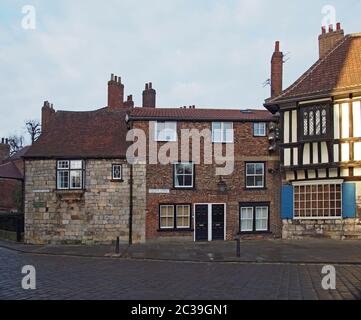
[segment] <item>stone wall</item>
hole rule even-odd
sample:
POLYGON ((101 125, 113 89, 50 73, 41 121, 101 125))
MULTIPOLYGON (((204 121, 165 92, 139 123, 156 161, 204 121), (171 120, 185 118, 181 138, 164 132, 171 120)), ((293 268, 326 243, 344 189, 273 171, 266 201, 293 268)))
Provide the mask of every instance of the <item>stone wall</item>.
POLYGON ((301 240, 307 238, 327 238, 339 240, 361 240, 361 221, 358 217, 357 219, 348 219, 326 220, 283 220, 283 228, 282 235, 283 239, 292 240, 301 240))
MULTIPOLYGON (((56 191, 56 160, 27 160, 25 168, 26 175, 25 210, 25 241, 32 244, 55 243, 87 244, 98 243, 110 243, 118 237, 124 242, 128 241, 129 233, 129 185, 130 169, 124 160, 118 159, 111 160, 86 160, 85 191, 56 191), (115 182, 111 180, 112 163, 123 163, 123 182, 115 182)), ((146 176, 139 168, 135 168, 135 201, 134 212, 135 218, 134 235, 135 241, 144 241, 145 228, 138 219, 145 210, 142 204, 142 200, 145 196, 141 189, 143 188, 142 176, 146 176)))

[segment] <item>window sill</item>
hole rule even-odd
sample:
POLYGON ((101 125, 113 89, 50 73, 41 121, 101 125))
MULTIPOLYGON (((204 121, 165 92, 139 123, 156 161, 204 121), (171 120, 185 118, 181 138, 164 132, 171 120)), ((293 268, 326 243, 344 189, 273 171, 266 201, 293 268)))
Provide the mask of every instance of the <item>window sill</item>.
POLYGON ((157 232, 164 233, 170 232, 174 233, 179 232, 192 232, 195 230, 193 229, 186 228, 182 229, 176 229, 172 228, 170 229, 158 229, 157 232))
POLYGON ((241 232, 237 233, 238 236, 245 235, 263 235, 272 234, 272 232, 270 231, 251 231, 249 232, 241 232))
POLYGON ((174 187, 170 190, 177 191, 183 191, 181 190, 188 191, 194 191, 197 189, 194 187, 186 187, 184 188, 174 187))
POLYGON ((112 179, 109 181, 116 183, 122 183, 125 181, 122 179, 112 179))
POLYGON ((72 201, 81 200, 85 192, 85 190, 83 189, 81 190, 56 190, 56 195, 62 200, 68 201, 72 201))
POLYGON ((245 191, 264 191, 269 189, 267 187, 257 188, 250 188, 246 187, 242 189, 245 191))

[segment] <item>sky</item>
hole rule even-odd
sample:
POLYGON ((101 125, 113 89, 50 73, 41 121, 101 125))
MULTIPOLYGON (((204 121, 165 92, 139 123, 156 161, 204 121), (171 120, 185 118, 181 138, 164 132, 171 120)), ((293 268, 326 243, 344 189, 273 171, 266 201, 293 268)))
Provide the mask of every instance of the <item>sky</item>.
POLYGON ((43 102, 47 100, 54 104, 55 110, 93 110, 107 105, 107 83, 111 73, 121 76, 125 87, 125 95, 133 94, 136 106, 140 106, 145 82, 153 82, 153 86, 157 91, 157 107, 175 107, 194 105, 199 108, 230 108, 234 109, 261 108, 265 99, 269 97, 270 86, 263 87, 264 82, 270 78, 270 61, 276 39, 280 41, 282 52, 287 53, 284 74, 284 87, 290 85, 318 59, 318 37, 322 25, 328 21, 341 22, 346 34, 361 32, 360 12, 361 0, 333 1, 241 0, 78 0, 22 0, 0 0, 0 137, 25 133, 24 122, 29 119, 40 119, 43 102))

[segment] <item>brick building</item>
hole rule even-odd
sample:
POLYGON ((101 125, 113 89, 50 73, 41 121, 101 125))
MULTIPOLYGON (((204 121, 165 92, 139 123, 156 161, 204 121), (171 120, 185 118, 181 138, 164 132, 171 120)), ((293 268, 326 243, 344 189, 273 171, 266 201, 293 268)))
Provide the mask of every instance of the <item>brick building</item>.
POLYGON ((145 132, 148 144, 146 162, 146 239, 179 238, 199 241, 210 240, 231 240, 240 235, 248 238, 277 236, 280 234, 279 193, 280 182, 278 172, 279 167, 278 155, 269 151, 268 127, 271 122, 277 120, 268 111, 252 110, 197 109, 193 106, 186 108, 158 109, 154 107, 133 108, 130 112, 128 120, 132 128, 145 132), (217 164, 215 157, 215 149, 218 145, 225 155, 227 145, 231 145, 234 150, 234 160, 232 172, 222 175, 216 175, 217 164), (150 153, 160 154, 167 145, 170 150, 176 150, 177 155, 166 164, 152 163, 150 153), (182 161, 181 155, 184 144, 182 137, 182 130, 191 130, 189 151, 185 150, 188 156, 189 161, 182 161), (210 153, 205 157, 207 138, 198 139, 201 133, 209 132, 210 153), (198 151, 193 151, 192 146, 200 141, 198 151), (229 136, 225 128, 230 130, 229 136))
MULTIPOLYGON (((269 150, 268 128, 278 119, 266 110, 235 110, 180 108, 164 109, 156 108, 156 93, 151 84, 147 84, 143 94, 143 107, 135 108, 131 96, 124 102, 124 86, 118 77, 112 77, 108 84, 108 107, 88 112, 55 111, 52 105, 46 101, 42 109, 43 133, 25 155, 25 238, 28 243, 104 243, 113 241, 118 237, 123 241, 143 242, 154 239, 173 238, 201 240, 231 240, 238 234, 249 237, 280 237, 279 197, 280 183, 278 172, 278 154, 269 150), (231 146, 235 151, 234 170, 225 175, 216 175, 217 164, 212 163, 193 163, 192 153, 188 163, 149 163, 150 151, 165 149, 169 144, 178 149, 177 136, 181 134, 181 129, 207 129, 211 134, 210 146, 225 151, 231 146), (133 129, 142 130, 146 141, 157 145, 151 150, 147 150, 144 160, 133 162, 126 154, 132 144, 133 129), (157 139, 149 131, 155 124, 157 132, 157 139)), ((203 159, 204 140, 199 150, 203 159)))
POLYGON ((7 139, 2 138, 0 145, 0 212, 22 212, 23 208, 22 207, 23 185, 24 175, 24 164, 22 157, 28 149, 28 147, 25 147, 21 150, 14 154, 15 155, 10 156, 10 146, 7 139))
POLYGON ((361 209, 361 131, 360 127, 361 115, 361 34, 345 35, 338 22, 335 31, 331 25, 328 31, 323 26, 319 41, 319 59, 295 82, 282 92, 282 55, 277 44, 272 60, 272 95, 265 103, 265 107, 273 113, 280 113, 282 132, 281 155, 281 165, 283 178, 282 198, 283 237, 287 239, 301 239, 305 237, 325 237, 339 239, 361 239, 361 225, 360 221, 361 209))

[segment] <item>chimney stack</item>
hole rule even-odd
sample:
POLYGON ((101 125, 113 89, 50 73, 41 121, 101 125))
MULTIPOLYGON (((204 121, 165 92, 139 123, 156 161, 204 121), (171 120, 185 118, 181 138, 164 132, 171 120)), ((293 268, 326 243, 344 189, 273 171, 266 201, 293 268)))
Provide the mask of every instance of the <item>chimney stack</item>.
POLYGON ((324 25, 322 28, 322 32, 320 36, 319 37, 319 58, 321 59, 326 56, 326 54, 332 50, 344 37, 344 31, 341 27, 341 23, 337 23, 336 25, 336 29, 335 31, 333 25, 330 25, 328 29, 328 33, 326 32, 326 28, 324 25))
POLYGON ((127 101, 123 104, 128 108, 134 108, 134 103, 132 94, 131 96, 130 94, 127 98, 127 101))
POLYGON ((143 108, 156 108, 156 92, 152 87, 152 83, 148 83, 145 85, 145 89, 143 92, 143 108))
POLYGON ((0 144, 0 163, 1 165, 2 161, 10 156, 10 147, 8 139, 2 138, 0 144))
POLYGON ((283 57, 284 57, 282 52, 280 52, 280 45, 279 41, 275 41, 275 50, 272 56, 271 65, 271 97, 279 96, 278 95, 282 93, 283 85, 283 57))
POLYGON ((108 106, 111 110, 112 109, 120 108, 124 106, 124 86, 121 82, 121 77, 116 76, 113 74, 111 74, 111 78, 109 82, 108 83, 108 106))
POLYGON ((51 104, 47 101, 45 101, 43 106, 42 109, 42 118, 41 122, 42 132, 46 132, 47 131, 49 127, 49 123, 51 120, 53 114, 55 114, 55 110, 54 109, 53 104, 51 104))

